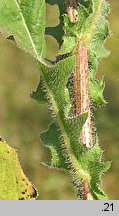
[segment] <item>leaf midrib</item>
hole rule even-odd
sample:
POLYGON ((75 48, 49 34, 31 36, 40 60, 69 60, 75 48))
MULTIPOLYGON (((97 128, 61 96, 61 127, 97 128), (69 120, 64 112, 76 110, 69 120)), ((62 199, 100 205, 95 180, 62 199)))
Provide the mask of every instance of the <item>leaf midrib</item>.
POLYGON ((101 0, 100 3, 100 4, 97 11, 95 15, 95 18, 94 18, 90 27, 88 31, 87 33, 86 31, 86 35, 83 35, 81 39, 84 43, 85 45, 89 46, 95 31, 96 27, 97 27, 97 23, 101 15, 103 4, 104 6, 104 1, 106 0, 101 0), (86 36, 87 35, 89 36, 86 36))
MULTIPOLYGON (((59 110, 57 104, 51 91, 48 84, 46 79, 45 78, 43 73, 42 76, 45 82, 45 86, 49 95, 51 103, 55 112, 60 129, 64 139, 64 144, 68 155, 71 163, 72 165, 72 169, 70 171, 72 172, 73 167, 75 171, 75 177, 76 175, 77 179, 85 180, 89 182, 90 182, 90 177, 88 173, 82 169, 76 158, 73 153, 70 145, 70 141, 68 137, 67 133, 63 124, 62 118, 61 118, 59 110)), ((65 155, 64 156, 65 158, 65 155)), ((66 161, 66 158, 65 159, 66 161)))
POLYGON ((22 13, 19 5, 17 1, 15 0, 15 3, 18 9, 22 20, 26 30, 28 36, 30 41, 31 41, 32 47, 36 56, 36 59, 42 63, 46 65, 47 65, 43 60, 38 54, 36 47, 30 33, 26 23, 25 20, 25 19, 22 13))

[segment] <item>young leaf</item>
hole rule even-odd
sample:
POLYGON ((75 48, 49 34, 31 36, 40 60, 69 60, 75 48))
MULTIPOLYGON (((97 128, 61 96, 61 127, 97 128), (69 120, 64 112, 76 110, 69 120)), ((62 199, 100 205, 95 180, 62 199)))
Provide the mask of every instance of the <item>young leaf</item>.
POLYGON ((29 181, 24 174, 21 168, 16 150, 9 146, 1 139, 0 144, 0 200, 32 200, 36 198, 37 196, 37 192, 36 190, 29 181))

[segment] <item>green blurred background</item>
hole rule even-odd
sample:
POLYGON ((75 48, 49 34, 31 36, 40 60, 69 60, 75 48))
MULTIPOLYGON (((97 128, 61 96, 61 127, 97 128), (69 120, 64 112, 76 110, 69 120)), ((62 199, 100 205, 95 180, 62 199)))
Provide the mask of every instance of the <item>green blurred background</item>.
MULTIPOLYGON (((12 42, 5 40, 0 35, 0 135, 12 146, 18 149, 20 161, 24 171, 27 176, 38 190, 40 194, 39 199, 47 199, 49 200, 54 199, 58 200, 63 199, 76 199, 74 188, 71 183, 71 179, 70 175, 62 171, 48 169, 41 164, 42 161, 50 161, 50 155, 48 149, 44 148, 40 142, 39 137, 40 132, 47 129, 50 119, 48 110, 46 106, 38 104, 30 98, 30 93, 35 90, 38 84, 40 76, 37 64, 25 53, 17 48, 12 42)), ((101 61, 97 77, 100 77, 105 74, 106 89, 105 90, 105 97, 108 102, 107 106, 100 109, 95 113, 96 126, 97 128, 101 146, 104 151, 104 159, 112 161, 112 165, 110 170, 103 178, 103 183, 105 190, 109 197, 109 199, 119 199, 119 0, 110 0, 111 8, 112 8, 111 13, 108 18, 110 23, 110 28, 113 34, 106 42, 106 46, 111 52, 110 57, 101 61)))

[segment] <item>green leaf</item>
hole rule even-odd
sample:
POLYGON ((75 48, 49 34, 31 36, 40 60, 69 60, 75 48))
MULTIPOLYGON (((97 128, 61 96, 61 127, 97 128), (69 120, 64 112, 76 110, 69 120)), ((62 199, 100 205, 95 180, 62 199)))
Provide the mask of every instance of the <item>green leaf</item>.
POLYGON ((1 139, 0 144, 0 200, 32 200, 36 198, 37 196, 37 192, 36 190, 29 181, 24 174, 21 168, 16 150, 9 146, 1 139))
POLYGON ((102 152, 98 144, 98 141, 97 141, 94 147, 81 155, 83 156, 80 159, 80 163, 82 163, 82 165, 83 169, 90 173, 90 186, 91 190, 96 196, 95 198, 100 200, 103 199, 107 199, 107 197, 104 193, 102 188, 101 179, 102 174, 107 171, 110 167, 110 162, 103 162, 102 159, 102 152))
MULTIPOLYGON (((92 41, 94 34, 96 34, 97 29, 102 28, 105 22, 105 14, 106 16, 109 11, 107 8, 109 8, 109 7, 108 3, 104 0, 92 0, 92 12, 88 18, 87 19, 85 23, 82 28, 81 33, 81 37, 85 45, 87 45, 89 48, 91 41, 92 43, 92 41), (102 23, 101 21, 102 19, 102 23)), ((103 33, 105 34, 104 30, 103 33)), ((103 40, 106 38, 101 39, 103 40)), ((98 44, 98 39, 97 42, 98 44)))
POLYGON ((3 0, 5 1, 0 0, 0 31, 6 35, 6 37, 12 36, 18 46, 30 54, 39 61, 45 63, 46 50, 45 43, 45 14, 46 14, 45 7, 45 0, 3 0))
MULTIPOLYGON (((76 116, 72 113, 68 116, 71 110, 73 98, 70 97, 70 88, 67 88, 68 81, 71 77, 75 67, 75 57, 68 57, 68 58, 58 63, 52 68, 47 68, 41 65, 41 69, 46 86, 53 115, 58 124, 58 130, 53 129, 58 132, 55 138, 50 134, 53 134, 53 130, 52 125, 47 133, 43 134, 41 137, 46 145, 48 145, 51 150, 52 154, 51 165, 57 167, 64 168, 64 162, 65 164, 65 168, 71 172, 73 176, 75 186, 79 189, 80 185, 79 178, 82 182, 85 179, 90 186, 90 188, 93 198, 98 199, 105 199, 107 198, 102 189, 101 184, 101 177, 103 173, 109 168, 110 163, 106 163, 102 162, 102 152, 100 149, 97 140, 94 146, 91 150, 81 145, 79 139, 82 128, 86 120, 86 115, 76 116), (60 151, 56 149, 58 144, 60 151), (63 160, 63 166, 61 165, 63 160)), ((98 67, 99 60, 103 57, 106 57, 108 53, 103 47, 104 40, 109 34, 107 21, 105 21, 105 17, 106 13, 103 9, 102 1, 96 0, 91 6, 84 9, 84 5, 79 7, 83 11, 88 11, 86 16, 84 16, 82 29, 80 29, 77 24, 73 24, 69 22, 67 16, 64 21, 65 23, 65 31, 64 42, 61 48, 62 55, 72 51, 75 42, 71 42, 75 39, 75 41, 79 38, 86 43, 89 49, 89 59, 90 81, 90 87, 91 97, 94 103, 98 105, 101 105, 105 103, 103 96, 104 85, 103 80, 97 81, 95 79, 96 72, 98 67), (72 29, 70 25, 74 25, 72 29), (70 45, 68 46, 68 40, 70 45)))
MULTIPOLYGON (((71 115, 73 116, 67 117, 65 108, 67 101, 66 86, 69 78, 72 74, 73 69, 75 66, 75 62, 73 57, 69 57, 66 59, 61 61, 51 68, 48 68, 42 65, 40 65, 45 82, 48 95, 48 101, 51 101, 49 106, 52 111, 53 118, 52 123, 47 131, 42 133, 40 137, 45 146, 49 147, 52 156, 51 161, 50 167, 54 167, 67 170, 72 173, 74 185, 79 189, 79 183, 80 185, 79 178, 82 182, 84 178, 89 183, 91 192, 94 198, 99 199, 106 199, 106 196, 101 188, 101 177, 104 172, 108 169, 110 164, 102 162, 102 152, 100 149, 97 141, 93 148, 89 149, 85 146, 80 144, 80 140, 79 139, 82 128, 87 118, 87 115, 75 116, 71 115)), ((71 103, 70 98, 68 98, 68 103, 71 103)), ((37 94, 37 98, 40 98, 40 93, 39 96, 37 94)))
POLYGON ((47 95, 44 83, 42 79, 43 78, 40 78, 40 82, 35 92, 34 91, 30 94, 31 98, 37 101, 37 102, 42 104, 47 103, 47 95))
POLYGON ((97 105, 102 106, 100 105, 105 105, 107 103, 103 96, 103 94, 105 86, 104 81, 103 82, 104 76, 103 78, 97 81, 98 80, 94 80, 92 79, 90 83, 91 95, 91 96, 93 103, 95 103, 97 105))
POLYGON ((104 0, 93 0, 92 11, 92 12, 84 24, 81 31, 81 37, 83 41, 86 45, 89 50, 89 61, 90 81, 90 88, 91 98, 94 103, 98 106, 106 104, 106 100, 104 99, 103 94, 105 86, 104 81, 103 83, 103 78, 99 80, 96 80, 95 76, 98 69, 98 65, 101 59, 106 57, 109 56, 110 52, 106 49, 104 48, 104 44, 105 40, 109 35, 110 34, 109 30, 109 26, 108 22, 105 17, 109 12, 109 4, 104 0))
POLYGON ((82 129, 82 127, 85 121, 87 116, 83 115, 84 116, 74 117, 73 112, 71 118, 67 118, 67 116, 65 116, 65 109, 67 102, 67 97, 65 91, 68 79, 72 74, 73 69, 75 65, 74 58, 75 57, 70 57, 66 59, 61 61, 54 66, 55 67, 48 68, 42 65, 40 65, 41 70, 43 75, 44 81, 45 79, 46 88, 49 98, 51 105, 51 109, 53 109, 53 112, 59 120, 57 121, 61 121, 60 124, 62 121, 62 131, 63 129, 64 133, 68 133, 68 135, 72 141, 72 146, 78 158, 78 154, 80 152, 79 139, 79 135, 82 129), (75 146, 74 144, 75 142, 75 146))
POLYGON ((60 54, 62 55, 67 54, 71 52, 75 49, 76 42, 76 38, 74 37, 68 36, 64 36, 63 39, 63 45, 62 45, 60 50, 59 53, 60 54), (69 43, 70 40, 70 45, 69 43))
POLYGON ((60 139, 61 134, 60 130, 57 124, 58 123, 52 123, 47 131, 40 134, 40 137, 44 145, 50 149, 52 157, 51 160, 51 165, 49 166, 63 169, 66 169, 66 166, 64 157, 62 153, 61 137, 60 139), (54 133, 55 131, 55 135, 54 137, 54 133))

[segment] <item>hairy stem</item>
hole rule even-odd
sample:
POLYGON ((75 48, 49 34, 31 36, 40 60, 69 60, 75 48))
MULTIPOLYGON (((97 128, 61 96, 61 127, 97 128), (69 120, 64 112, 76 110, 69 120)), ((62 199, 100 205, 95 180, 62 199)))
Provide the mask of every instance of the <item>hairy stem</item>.
POLYGON ((89 189, 89 185, 88 185, 87 181, 84 180, 82 184, 83 188, 83 200, 93 200, 92 196, 89 189))
POLYGON ((75 115, 80 115, 86 113, 88 113, 88 117, 84 125, 80 138, 81 143, 86 145, 89 149, 90 148, 93 146, 92 141, 92 131, 91 124, 90 105, 90 94, 89 83, 88 64, 88 53, 87 49, 83 44, 81 41, 79 41, 77 46, 76 55, 76 59, 74 75, 73 79, 74 83, 74 109, 75 115))
MULTIPOLYGON (((80 136, 80 140, 81 144, 85 144, 88 148, 91 148, 93 146, 92 141, 92 131, 91 124, 90 105, 90 94, 89 83, 88 64, 88 53, 87 49, 83 44, 81 41, 79 41, 77 46, 76 55, 76 59, 74 75, 73 79, 74 87, 74 109, 75 115, 80 115, 86 113, 88 113, 88 117, 84 125, 80 136)), ((83 186, 83 199, 86 200, 92 200, 92 196, 91 196, 89 188, 88 183, 85 179, 82 184, 83 186)))
MULTIPOLYGON (((93 146, 92 141, 92 135, 90 107, 90 96, 89 83, 88 64, 88 51, 87 49, 81 41, 79 41, 77 46, 76 53, 76 59, 74 75, 73 79, 74 87, 74 112, 76 116, 86 113, 88 113, 88 117, 83 127, 83 128, 82 132, 80 136, 80 140, 81 144, 85 144, 88 148, 91 148, 93 146)), ((77 13, 76 12, 76 7, 79 2, 79 0, 77 1, 73 1, 67 0, 67 5, 66 3, 67 9, 67 13, 69 17, 71 22, 75 22, 77 13)), ((83 181, 82 186, 83 184, 83 199, 86 200, 92 200, 92 197, 89 190, 89 186, 87 181, 83 181)))

